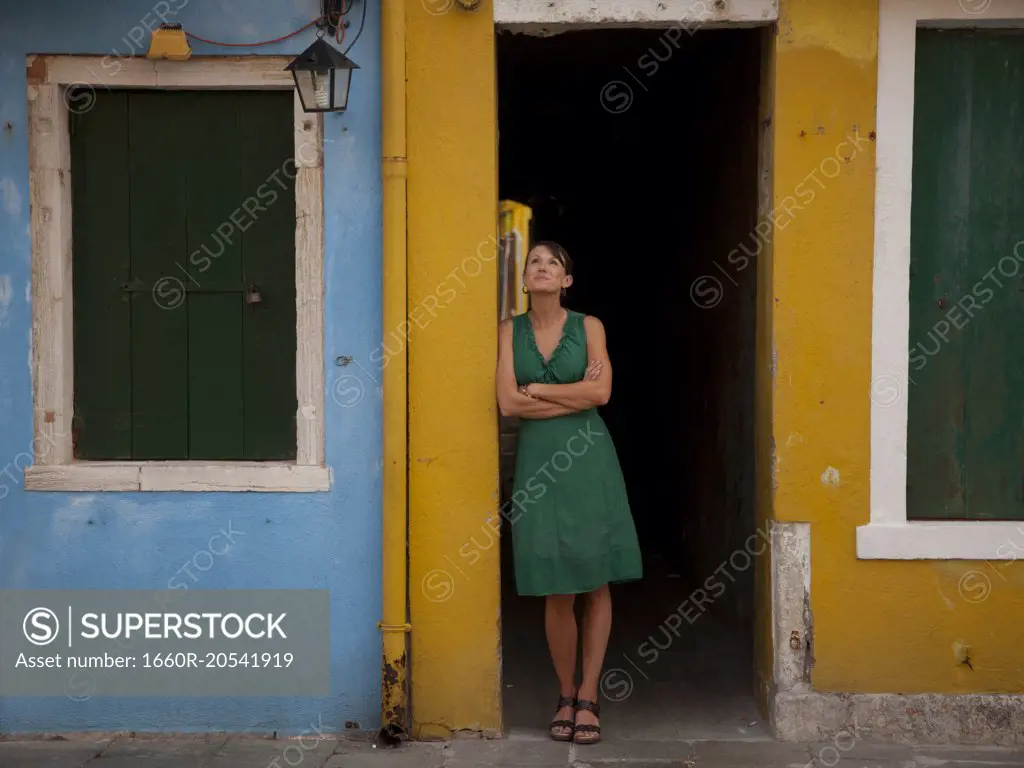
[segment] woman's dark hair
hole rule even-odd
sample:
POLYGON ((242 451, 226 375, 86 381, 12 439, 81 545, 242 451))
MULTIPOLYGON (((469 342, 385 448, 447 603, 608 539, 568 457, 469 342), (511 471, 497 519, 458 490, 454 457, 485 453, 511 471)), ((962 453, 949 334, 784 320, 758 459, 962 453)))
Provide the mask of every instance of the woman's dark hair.
POLYGON ((531 248, 544 247, 548 249, 556 260, 562 265, 565 270, 567 275, 572 276, 572 262, 565 248, 556 242, 544 240, 535 242, 531 248))

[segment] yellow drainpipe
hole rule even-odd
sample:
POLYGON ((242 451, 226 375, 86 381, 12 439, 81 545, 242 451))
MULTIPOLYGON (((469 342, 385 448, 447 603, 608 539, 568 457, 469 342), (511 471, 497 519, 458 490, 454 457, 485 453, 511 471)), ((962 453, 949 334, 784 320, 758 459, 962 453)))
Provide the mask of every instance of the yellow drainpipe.
MULTIPOLYGON (((403 738, 408 732, 407 683, 407 633, 412 629, 407 620, 407 363, 405 353, 389 357, 383 369, 383 547, 382 620, 379 624, 382 634, 381 729, 382 735, 403 738)), ((404 0, 383 0, 381 7, 382 83, 383 260, 383 333, 385 337, 401 325, 407 314, 407 252, 406 243, 407 169, 406 129, 406 33, 404 0)))

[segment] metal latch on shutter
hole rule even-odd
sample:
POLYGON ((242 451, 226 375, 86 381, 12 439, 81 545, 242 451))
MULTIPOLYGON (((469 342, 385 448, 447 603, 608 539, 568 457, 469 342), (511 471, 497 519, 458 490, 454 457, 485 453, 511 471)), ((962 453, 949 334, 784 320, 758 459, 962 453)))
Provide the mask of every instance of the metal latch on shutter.
POLYGON ((163 277, 152 283, 136 279, 122 284, 120 289, 127 293, 140 293, 149 292, 155 295, 159 292, 163 295, 168 289, 172 292, 179 291, 186 293, 235 293, 242 294, 246 304, 253 305, 263 303, 262 292, 258 285, 252 284, 245 285, 237 283, 217 283, 195 284, 185 282, 175 277, 163 277))

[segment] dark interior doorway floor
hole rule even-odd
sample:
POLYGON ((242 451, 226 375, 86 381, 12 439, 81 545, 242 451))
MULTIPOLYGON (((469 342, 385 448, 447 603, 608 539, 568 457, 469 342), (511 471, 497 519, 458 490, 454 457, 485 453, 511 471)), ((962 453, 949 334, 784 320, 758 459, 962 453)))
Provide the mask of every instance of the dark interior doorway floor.
MULTIPOLYGON (((770 731, 758 711, 752 691, 752 650, 745 634, 725 626, 710 613, 700 614, 683 610, 694 621, 680 620, 679 607, 690 593, 689 587, 656 562, 650 565, 642 583, 613 585, 613 625, 605 662, 600 700, 604 733, 608 738, 646 740, 704 739, 719 740, 771 740, 770 731)), ((544 634, 543 598, 516 596, 513 585, 507 583, 503 597, 503 716, 507 736, 547 738, 547 726, 553 715, 558 689, 544 634)))

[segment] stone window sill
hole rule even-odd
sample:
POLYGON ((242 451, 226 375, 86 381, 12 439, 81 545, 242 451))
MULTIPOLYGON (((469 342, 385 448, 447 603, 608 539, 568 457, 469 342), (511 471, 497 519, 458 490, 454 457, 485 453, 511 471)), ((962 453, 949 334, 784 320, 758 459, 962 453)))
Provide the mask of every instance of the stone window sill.
POLYGON ((29 491, 78 491, 95 492, 118 491, 206 491, 318 492, 331 490, 331 473, 329 467, 300 465, 284 462, 77 462, 63 465, 34 465, 25 468, 25 488, 29 491))

